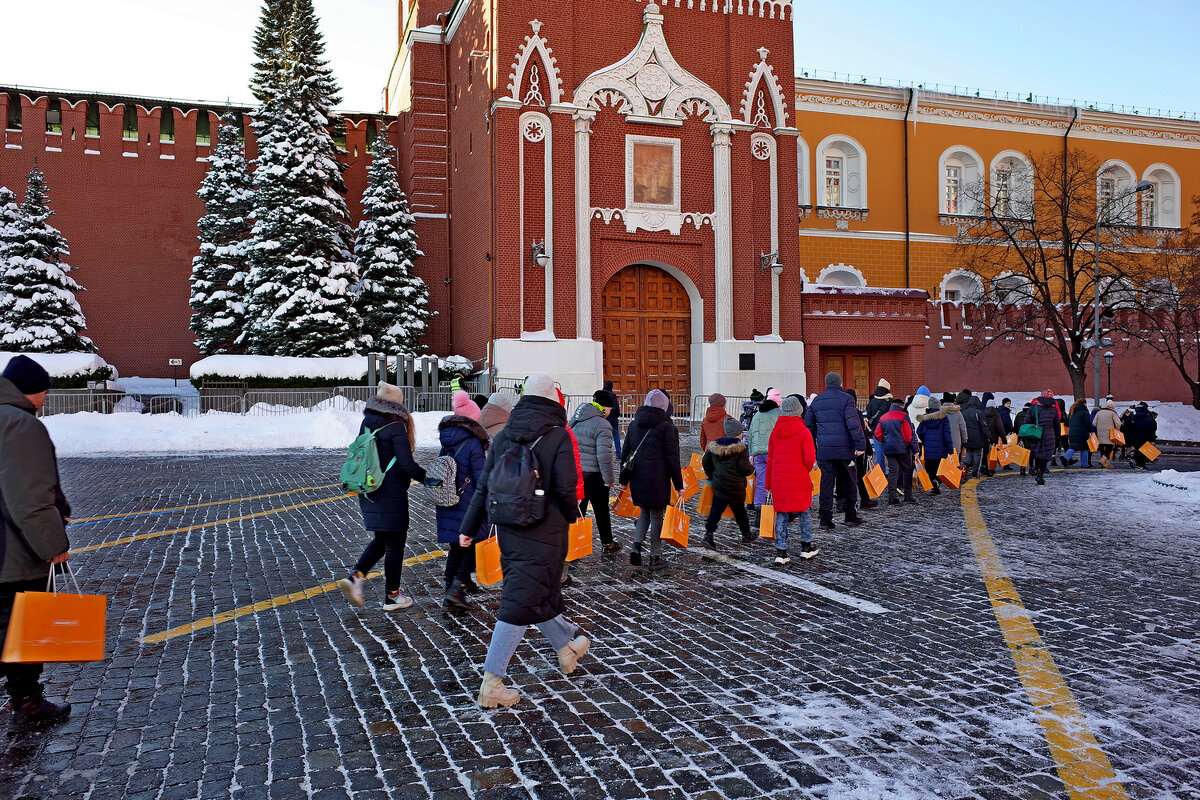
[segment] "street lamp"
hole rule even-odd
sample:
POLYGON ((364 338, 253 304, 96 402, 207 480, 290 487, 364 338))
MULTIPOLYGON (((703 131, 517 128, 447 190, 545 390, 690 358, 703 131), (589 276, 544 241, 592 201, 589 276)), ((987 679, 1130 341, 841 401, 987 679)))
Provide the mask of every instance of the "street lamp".
POLYGON ((1114 202, 1124 200, 1133 195, 1153 189, 1153 185, 1150 181, 1142 180, 1134 187, 1121 194, 1107 199, 1102 205, 1098 205, 1094 241, 1094 337, 1093 341, 1094 355, 1094 388, 1097 408, 1100 404, 1100 376, 1099 371, 1102 342, 1100 322, 1100 254, 1101 248, 1100 229, 1107 217, 1108 211, 1114 202))
POLYGON ((550 255, 546 251, 544 241, 535 241, 531 244, 531 253, 533 262, 539 266, 544 268, 548 266, 551 260, 550 255))
MULTIPOLYGON (((1114 353, 1111 351, 1106 351, 1103 356, 1107 369, 1107 378, 1108 394, 1112 396, 1111 369, 1114 357, 1114 353)), ((1097 399, 1097 404, 1099 404, 1099 399, 1097 399)))
POLYGON ((769 254, 760 253, 760 275, 765 273, 769 267, 774 275, 779 276, 784 270, 784 266, 778 259, 778 252, 774 252, 769 254))

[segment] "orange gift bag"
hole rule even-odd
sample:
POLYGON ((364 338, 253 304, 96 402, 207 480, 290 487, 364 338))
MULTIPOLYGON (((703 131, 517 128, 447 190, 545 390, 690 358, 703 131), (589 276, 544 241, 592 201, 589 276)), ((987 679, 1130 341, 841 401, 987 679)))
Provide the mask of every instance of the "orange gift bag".
POLYGON ((925 491, 930 491, 933 487, 933 482, 924 466, 923 462, 918 461, 914 471, 914 488, 919 488, 925 491))
POLYGON ((820 493, 821 477, 821 471, 818 467, 814 467, 810 472, 810 481, 812 485, 813 496, 818 497, 820 493))
POLYGON ((496 528, 492 525, 492 535, 487 539, 481 542, 477 542, 475 546, 476 556, 476 579, 478 584, 490 586, 498 583, 502 578, 501 557, 496 528))
POLYGON ((1007 443, 1011 445, 1013 444, 1017 444, 1019 439, 1018 434, 1014 432, 1009 434, 1007 438, 1007 443))
POLYGON ((698 485, 702 484, 708 480, 703 468, 702 455, 698 453, 693 453, 690 462, 689 467, 695 478, 698 485))
POLYGON ((886 475, 880 465, 876 463, 872 467, 864 477, 864 483, 866 487, 868 495, 873 499, 877 498, 888 486, 888 480, 886 475))
POLYGON ((987 465, 989 469, 994 471, 1000 467, 1000 457, 1003 449, 997 446, 994 446, 989 449, 987 460, 987 465))
POLYGON ((67 570, 75 587, 76 593, 59 592, 54 571, 48 579, 46 592, 20 592, 15 595, 7 632, 0 661, 8 663, 82 662, 103 660, 105 646, 106 596, 82 594, 68 565, 67 570))
POLYGON ((1144 455, 1149 461, 1154 461, 1161 455, 1161 451, 1153 444, 1148 442, 1138 448, 1138 451, 1144 455))
POLYGON ((1008 449, 1009 459, 1009 463, 1025 468, 1029 466, 1031 451, 1027 448, 1020 447, 1019 445, 1010 445, 1008 449))
POLYGON ((631 489, 627 486, 618 496, 616 504, 613 510, 614 515, 629 518, 636 518, 640 516, 640 508, 633 503, 631 495, 631 489))
POLYGON ((1069 427, 1067 423, 1060 423, 1060 436, 1065 437, 1069 435, 1069 427))
MULTIPOLYGON (((701 491, 697 507, 697 513, 703 516, 707 516, 710 512, 714 496, 711 485, 705 485, 701 491)), ((732 510, 728 505, 721 516, 724 518, 734 518, 732 510)))
POLYGON ((962 471, 955 465, 951 459, 943 459, 939 467, 937 474, 938 479, 949 488, 958 489, 961 483, 962 477, 962 471))
POLYGON ((1089 452, 1096 452, 1099 448, 1099 443, 1097 434, 1093 433, 1089 435, 1087 445, 1089 452))
POLYGON ((682 472, 684 487, 682 494, 682 500, 685 502, 689 500, 699 492, 700 486, 695 476, 694 470, 688 469, 682 472))
POLYGON ((768 503, 763 505, 760 513, 759 536, 764 539, 768 539, 772 540, 776 538, 775 531, 775 511, 771 499, 768 494, 768 503))
POLYGON ((660 539, 685 550, 688 546, 690 518, 686 511, 679 506, 668 506, 665 512, 662 530, 660 539))
POLYGON ((747 478, 747 486, 745 502, 747 504, 754 504, 755 482, 755 476, 751 476, 747 478))
POLYGON ((571 524, 568 530, 568 550, 566 561, 570 562, 592 554, 593 550, 593 520, 589 517, 581 517, 571 524))
POLYGON ((1127 444, 1125 436, 1120 430, 1114 428, 1110 430, 1110 440, 1112 444, 1124 446, 1127 444))

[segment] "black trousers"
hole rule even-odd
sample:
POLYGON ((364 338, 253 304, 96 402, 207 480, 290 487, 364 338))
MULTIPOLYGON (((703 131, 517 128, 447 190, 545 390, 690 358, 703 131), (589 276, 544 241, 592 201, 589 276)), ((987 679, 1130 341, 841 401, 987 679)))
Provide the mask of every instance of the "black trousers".
POLYGON ((838 497, 844 499, 844 509, 847 517, 855 516, 858 500, 857 476, 853 460, 833 459, 818 459, 817 464, 821 471, 821 482, 819 504, 819 511, 822 518, 831 517, 833 512, 835 489, 838 497))
POLYGON ((385 586, 388 593, 392 594, 400 589, 405 546, 407 538, 407 531, 375 531, 373 540, 367 545, 354 568, 365 576, 380 559, 384 559, 385 586))
POLYGON ((605 484, 601 473, 584 473, 584 497, 580 504, 580 515, 586 515, 589 503, 594 508, 596 527, 602 544, 610 544, 613 540, 609 502, 609 487, 605 484))
POLYGON ((911 497, 913 493, 913 475, 914 469, 913 456, 911 452, 896 454, 886 454, 888 464, 889 498, 895 498, 898 487, 907 496, 911 497))
POLYGON ((465 583, 470 577, 475 568, 475 547, 463 547, 456 542, 449 544, 445 574, 446 587, 449 589, 453 581, 457 579, 465 583))
POLYGON ((726 508, 730 508, 740 531, 745 535, 749 533, 750 527, 746 506, 743 499, 732 502, 716 497, 714 497, 705 526, 706 536, 714 533, 726 508))
MULTIPOLYGON (((43 671, 43 665, 39 663, 13 664, 0 662, 0 674, 6 681, 8 694, 14 703, 41 696, 42 688, 39 679, 43 671)), ((18 592, 27 591, 41 592, 46 590, 46 579, 12 582, 0 584, 0 643, 6 637, 15 596, 18 592)))

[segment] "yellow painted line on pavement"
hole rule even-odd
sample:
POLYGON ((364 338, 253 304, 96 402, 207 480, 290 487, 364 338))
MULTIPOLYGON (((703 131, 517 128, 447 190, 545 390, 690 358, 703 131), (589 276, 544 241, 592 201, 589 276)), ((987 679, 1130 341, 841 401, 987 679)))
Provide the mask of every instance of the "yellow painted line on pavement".
MULTIPOLYGON (((334 581, 219 613, 155 634, 140 638, 141 643, 155 644, 210 628, 218 624, 235 620, 244 616, 276 608, 324 594, 338 589, 338 583, 334 581)), ((407 559, 403 562, 403 566, 410 566, 445 556, 445 551, 434 550, 407 559)), ((372 579, 383 575, 382 570, 367 574, 367 579, 372 579)))
POLYGON ((319 499, 230 518, 178 528, 135 535, 70 550, 70 554, 85 553, 119 545, 191 531, 265 516, 305 507, 337 501, 354 496, 350 494, 340 494, 333 497, 319 499))
POLYGON ((977 479, 963 484, 960 494, 968 535, 996 617, 1004 639, 1010 650, 1020 680, 1032 705, 1068 796, 1074 800, 1114 800, 1128 797, 1105 754, 1088 726, 1087 720, 1025 608, 983 520, 977 497, 977 479))
POLYGON ((342 484, 335 483, 318 486, 306 487, 285 491, 251 496, 226 499, 176 507, 150 509, 118 514, 80 518, 72 518, 72 523, 92 522, 172 512, 225 504, 230 504, 247 501, 294 494, 310 491, 337 487, 342 484))

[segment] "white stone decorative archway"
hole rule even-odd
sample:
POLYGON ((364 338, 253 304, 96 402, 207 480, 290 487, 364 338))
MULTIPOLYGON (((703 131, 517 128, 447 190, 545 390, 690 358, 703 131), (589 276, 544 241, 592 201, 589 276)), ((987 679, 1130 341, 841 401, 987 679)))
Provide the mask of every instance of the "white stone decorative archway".
POLYGON ((563 96, 562 79, 548 42, 540 33, 543 23, 535 18, 529 23, 534 33, 526 36, 511 68, 508 85, 510 99, 526 105, 536 105, 547 106, 561 104, 563 96), (523 98, 520 93, 527 69, 530 70, 529 79, 529 88, 523 98), (541 74, 545 76, 546 86, 544 95, 538 68, 539 60, 541 64, 541 74), (536 55, 539 59, 530 64, 531 60, 536 55))
POLYGON ((774 126, 767 125, 768 128, 786 128, 788 117, 785 98, 772 66, 767 63, 768 48, 760 48, 757 52, 761 58, 752 70, 744 92, 740 110, 742 118, 745 123, 758 125, 759 115, 766 110, 755 108, 755 100, 760 84, 764 85, 766 95, 770 98, 774 115, 774 126))

